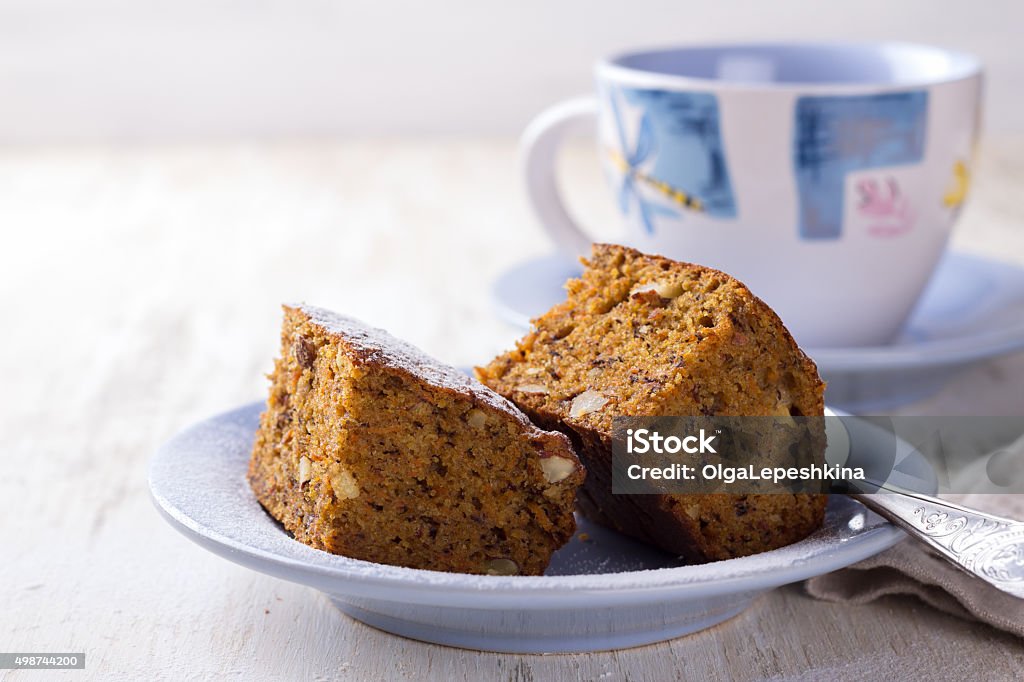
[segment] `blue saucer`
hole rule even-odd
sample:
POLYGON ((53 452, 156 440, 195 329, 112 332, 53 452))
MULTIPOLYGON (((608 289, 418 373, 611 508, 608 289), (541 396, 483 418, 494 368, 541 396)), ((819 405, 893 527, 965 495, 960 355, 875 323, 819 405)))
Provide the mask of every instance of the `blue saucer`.
MULTIPOLYGON (((939 391, 955 374, 972 365, 1024 349, 1024 268, 977 256, 953 252, 945 255, 923 296, 897 341, 887 346, 837 348, 804 348, 817 364, 822 377, 828 382, 826 401, 830 405, 855 413, 885 410, 926 397, 939 391)), ((493 284, 492 295, 499 317, 512 324, 526 329, 530 320, 564 299, 564 281, 580 274, 580 266, 557 254, 524 262, 503 273, 493 284)))

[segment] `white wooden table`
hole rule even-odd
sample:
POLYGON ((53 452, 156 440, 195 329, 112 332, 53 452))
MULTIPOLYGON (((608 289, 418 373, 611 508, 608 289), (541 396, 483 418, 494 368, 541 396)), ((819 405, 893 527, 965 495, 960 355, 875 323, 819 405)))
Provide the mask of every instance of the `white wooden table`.
MULTIPOLYGON (((317 592, 257 574, 207 553, 169 528, 150 505, 146 482, 147 459, 159 444, 195 420, 261 397, 279 333, 279 301, 304 300, 345 311, 385 327, 456 365, 482 361, 509 344, 518 333, 496 321, 488 302, 488 281, 503 268, 549 248, 524 205, 512 140, 394 141, 308 142, 220 146, 8 148, 0 152, 0 313, 4 322, 0 360, 0 548, 0 651, 83 651, 87 657, 85 676, 97 679, 316 679, 569 680, 961 678, 1013 679, 1024 672, 1024 643, 995 630, 956 620, 907 599, 892 598, 866 606, 839 606, 813 601, 797 585, 776 591, 733 620, 699 634, 654 646, 592 655, 518 656, 472 652, 413 642, 373 630, 341 615, 317 592)), ((1024 140, 989 140, 973 198, 955 240, 960 247, 1024 263, 1024 140)), ((1020 414, 1024 356, 1013 356, 974 370, 934 398, 907 411, 1020 414)), ((569 153, 574 204, 585 219, 610 226, 615 220, 589 148, 569 153)), ((47 673, 0 673, 2 679, 78 679, 82 672, 47 673)))

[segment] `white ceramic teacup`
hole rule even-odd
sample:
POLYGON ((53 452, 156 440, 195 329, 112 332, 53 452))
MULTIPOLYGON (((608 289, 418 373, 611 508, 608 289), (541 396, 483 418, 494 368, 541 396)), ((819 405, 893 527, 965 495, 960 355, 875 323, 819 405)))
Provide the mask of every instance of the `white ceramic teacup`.
POLYGON ((714 266, 739 278, 777 310, 802 345, 813 347, 882 344, 891 341, 912 309, 940 257, 967 191, 979 123, 982 80, 980 61, 967 54, 925 46, 885 43, 877 44, 778 44, 689 47, 629 53, 600 62, 596 67, 597 97, 568 101, 541 114, 524 133, 525 167, 529 192, 536 213, 561 249, 572 256, 588 252, 591 239, 569 216, 558 193, 553 163, 561 140, 570 129, 597 120, 599 151, 627 226, 621 242, 682 260, 714 266))

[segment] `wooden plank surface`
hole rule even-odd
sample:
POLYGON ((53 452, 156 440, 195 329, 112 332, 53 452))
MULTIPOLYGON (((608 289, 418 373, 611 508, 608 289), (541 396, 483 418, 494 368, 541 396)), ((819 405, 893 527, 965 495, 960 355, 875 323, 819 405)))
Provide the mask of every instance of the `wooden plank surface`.
MULTIPOLYGON (((515 339, 516 331, 496 321, 488 300, 488 282, 503 268, 549 248, 524 206, 513 141, 436 142, 385 140, 174 147, 7 149, 0 155, 0 310, 6 327, 0 355, 2 447, 0 454, 0 651, 86 651, 88 678, 442 680, 549 680, 1018 678, 1024 670, 1024 645, 1013 637, 938 613, 909 599, 895 598, 860 607, 814 602, 795 585, 767 595, 739 617, 702 633, 654 646, 589 655, 519 656, 481 653, 418 643, 373 630, 342 615, 319 593, 252 572, 209 554, 171 530, 151 507, 146 484, 147 459, 159 444, 193 421, 261 397, 277 340, 280 301, 306 300, 349 312, 394 331, 453 364, 483 361, 515 339)), ((1024 140, 989 142, 973 199, 955 239, 958 247, 1024 263, 1024 210, 1019 199, 1024 173, 1024 140)), ((1020 414, 1024 356, 1018 355, 974 368, 938 396, 906 411, 1020 414)), ((609 233, 615 217, 588 147, 579 147, 566 157, 576 212, 609 233)), ((2 679, 45 679, 39 672, 0 673, 2 679)))

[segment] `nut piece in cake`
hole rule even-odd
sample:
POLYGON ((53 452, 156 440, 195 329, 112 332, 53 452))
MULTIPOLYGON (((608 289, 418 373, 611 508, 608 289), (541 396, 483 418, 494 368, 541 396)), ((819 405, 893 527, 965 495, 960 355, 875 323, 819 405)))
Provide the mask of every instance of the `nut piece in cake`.
POLYGON ((300 541, 326 551, 375 562, 442 571, 503 575, 543 573, 552 553, 570 539, 575 530, 573 512, 577 490, 585 474, 565 435, 536 428, 518 408, 485 386, 382 331, 315 307, 286 307, 279 358, 270 377, 270 395, 256 438, 247 477, 261 505, 300 541))
POLYGON ((596 245, 581 277, 567 283, 568 298, 535 321, 534 329, 510 351, 477 370, 478 379, 519 405, 542 428, 559 429, 571 436, 589 472, 579 501, 584 513, 596 521, 697 562, 725 559, 772 549, 802 539, 822 524, 826 497, 818 495, 612 495, 611 464, 612 419, 616 416, 709 415, 823 415, 823 386, 815 366, 798 347, 776 314, 738 281, 722 272, 612 245, 596 245), (544 390, 532 390, 542 375, 544 390))

